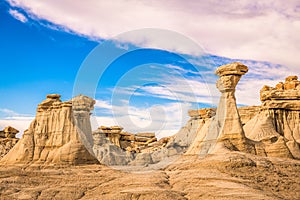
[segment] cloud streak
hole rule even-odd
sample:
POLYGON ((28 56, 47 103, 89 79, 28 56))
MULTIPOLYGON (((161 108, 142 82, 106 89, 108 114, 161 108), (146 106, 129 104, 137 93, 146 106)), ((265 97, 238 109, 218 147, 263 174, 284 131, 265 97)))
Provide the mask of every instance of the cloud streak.
POLYGON ((127 131, 135 133, 145 131, 155 132, 158 138, 169 136, 174 134, 185 124, 188 119, 187 112, 191 108, 191 104, 189 103, 176 102, 172 103, 166 103, 159 105, 154 105, 147 107, 141 107, 126 105, 113 105, 107 101, 97 100, 95 106, 96 109, 107 110, 104 112, 112 114, 109 116, 104 116, 99 113, 92 117, 92 125, 93 131, 101 125, 109 126, 114 125, 119 125, 125 128, 125 131, 127 131))
POLYGON ((24 15, 16 10, 9 9, 9 14, 15 18, 16 19, 24 23, 26 23, 28 20, 24 15))

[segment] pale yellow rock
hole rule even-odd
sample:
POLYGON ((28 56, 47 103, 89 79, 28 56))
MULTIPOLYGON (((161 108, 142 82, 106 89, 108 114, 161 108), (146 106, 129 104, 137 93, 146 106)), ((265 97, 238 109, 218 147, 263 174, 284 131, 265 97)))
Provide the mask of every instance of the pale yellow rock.
POLYGON ((0 159, 6 155, 16 144, 19 140, 18 138, 0 138, 0 159))
POLYGON ((145 132, 141 133, 136 133, 135 135, 139 137, 155 138, 153 137, 155 137, 155 133, 145 132))
POLYGON ((268 86, 263 87, 260 92, 262 104, 261 109, 258 114, 254 118, 247 122, 244 128, 247 137, 256 141, 262 142, 267 156, 278 157, 293 158, 300 159, 300 132, 299 134, 300 126, 300 88, 298 88, 299 82, 297 76, 288 76, 283 84, 281 81, 275 88, 268 86))
POLYGON ((275 137, 279 137, 280 135, 276 130, 273 125, 273 120, 271 116, 270 116, 268 112, 262 112, 251 120, 247 122, 245 126, 243 127, 247 138, 248 138, 255 141, 259 141, 275 137))
POLYGON ((239 62, 234 62, 232 63, 220 66, 216 71, 215 73, 220 77, 228 75, 238 75, 240 76, 246 74, 248 71, 248 67, 239 62))
POLYGON ((38 105, 36 116, 20 140, 7 155, 2 158, 0 162, 2 164, 75 164, 98 163, 97 161, 86 148, 83 142, 89 136, 79 136, 87 133, 91 129, 89 115, 90 115, 90 111, 93 107, 94 102, 91 98, 81 95, 75 98, 70 102, 61 102, 60 95, 52 94, 47 96, 47 99, 38 105))
POLYGON ((217 87, 220 91, 222 93, 218 107, 217 112, 215 119, 216 123, 212 123, 212 126, 216 126, 213 130, 218 132, 218 142, 221 142, 225 144, 227 148, 229 148, 232 150, 237 150, 246 152, 251 153, 255 150, 252 144, 248 143, 247 139, 245 135, 237 108, 235 96, 235 88, 241 77, 243 75, 248 72, 248 67, 240 63, 233 63, 231 64, 223 65, 216 70, 216 74, 220 76, 220 78, 217 82, 217 87))
POLYGON ((189 110, 188 113, 191 118, 196 119, 208 119, 214 116, 215 116, 216 112, 216 109, 214 108, 202 108, 204 109, 194 110, 189 110))
POLYGON ((1 132, 0 130, 0 138, 15 138, 17 133, 18 133, 20 132, 16 129, 10 126, 5 127, 1 132))
POLYGON ((239 107, 238 110, 240 117, 240 119, 243 125, 244 125, 249 121, 255 117, 260 111, 261 107, 259 106, 245 106, 243 107, 239 107))

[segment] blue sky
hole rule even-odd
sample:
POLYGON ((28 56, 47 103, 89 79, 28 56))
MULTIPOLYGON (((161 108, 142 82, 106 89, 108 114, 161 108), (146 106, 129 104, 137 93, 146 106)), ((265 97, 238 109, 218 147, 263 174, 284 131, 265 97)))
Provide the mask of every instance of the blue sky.
POLYGON ((202 107, 216 106, 219 94, 215 89, 215 82, 217 78, 213 73, 217 66, 234 61, 241 61, 249 67, 249 73, 243 77, 237 89, 237 100, 240 105, 259 105, 259 89, 265 84, 273 85, 288 75, 299 74, 299 61, 296 56, 300 52, 299 45, 300 17, 298 13, 300 7, 296 0, 284 5, 279 1, 269 4, 256 1, 244 1, 240 3, 229 1, 225 4, 220 1, 190 1, 186 3, 179 1, 139 1, 141 2, 119 0, 111 2, 90 0, 83 4, 76 2, 70 4, 67 0, 57 1, 42 1, 8 0, 0 2, 0 63, 2 75, 0 82, 0 128, 11 124, 23 132, 34 117, 36 106, 50 93, 58 93, 62 95, 62 100, 69 100, 75 93, 74 87, 80 79, 80 72, 94 55, 98 63, 104 62, 109 53, 122 52, 126 53, 114 59, 110 65, 104 66, 100 64, 91 67, 86 75, 86 79, 78 84, 84 85, 90 83, 93 78, 103 67, 107 68, 96 85, 96 90, 92 92, 85 90, 79 92, 93 97, 97 101, 92 119, 94 128, 100 125, 122 125, 128 132, 153 131, 162 136, 173 134, 188 120, 187 110, 202 107), (107 45, 114 50, 111 52, 101 51, 101 47, 107 45), (148 30, 143 28, 152 28, 159 31, 148 30))

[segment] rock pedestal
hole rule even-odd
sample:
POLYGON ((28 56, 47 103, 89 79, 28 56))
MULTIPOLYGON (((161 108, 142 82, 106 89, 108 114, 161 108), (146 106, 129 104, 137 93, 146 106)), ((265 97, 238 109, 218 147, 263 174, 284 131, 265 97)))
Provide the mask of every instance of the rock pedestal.
POLYGON ((197 135, 194 141, 189 148, 186 154, 197 154, 203 156, 214 151, 223 151, 227 149, 231 150, 242 151, 251 153, 255 153, 255 147, 251 143, 245 136, 236 103, 235 92, 236 86, 240 79, 248 70, 247 66, 237 62, 221 66, 217 69, 215 73, 220 77, 217 83, 217 87, 221 93, 221 95, 218 107, 215 116, 210 116, 209 120, 206 121, 202 127, 197 133, 197 135))
POLYGON ((217 83, 217 87, 221 93, 220 101, 218 107, 215 119, 216 124, 215 125, 219 135, 218 142, 222 142, 225 146, 227 148, 231 150, 236 150, 240 151, 249 152, 255 151, 253 146, 249 144, 245 136, 236 103, 235 93, 235 89, 237 84, 243 75, 248 72, 248 67, 238 62, 235 62, 230 64, 224 65, 218 68, 215 73, 220 77, 217 83))

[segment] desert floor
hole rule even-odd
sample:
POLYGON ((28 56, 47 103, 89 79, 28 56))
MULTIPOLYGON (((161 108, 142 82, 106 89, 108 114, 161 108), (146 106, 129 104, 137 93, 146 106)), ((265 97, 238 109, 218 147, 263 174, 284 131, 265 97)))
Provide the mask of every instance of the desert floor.
POLYGON ((153 199, 173 199, 279 199, 300 199, 300 161, 274 158, 265 158, 239 153, 231 153, 233 154, 215 155, 210 155, 203 159, 198 157, 190 156, 186 156, 182 157, 163 169, 158 170, 154 170, 149 167, 123 167, 118 170, 106 166, 98 165, 66 166, 0 166, 0 199, 87 199, 127 199, 153 199))

